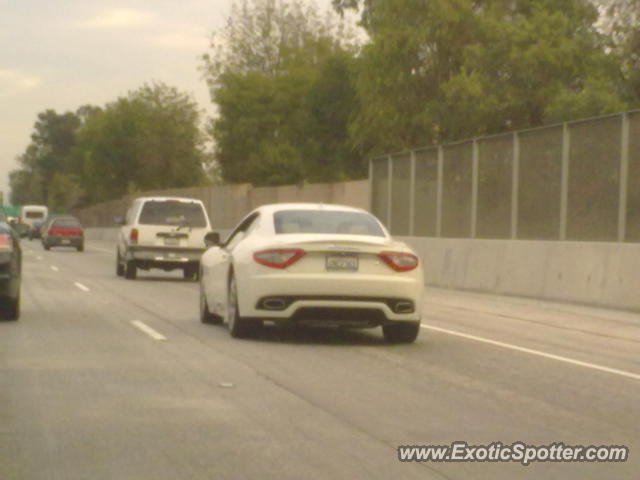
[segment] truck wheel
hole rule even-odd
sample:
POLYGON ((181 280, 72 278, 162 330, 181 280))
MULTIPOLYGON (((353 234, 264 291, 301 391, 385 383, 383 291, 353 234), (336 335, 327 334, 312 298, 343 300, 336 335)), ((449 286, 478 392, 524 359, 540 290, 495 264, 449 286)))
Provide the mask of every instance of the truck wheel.
POLYGON ((122 261, 118 251, 116 253, 116 275, 120 277, 124 276, 125 272, 125 267, 122 261))
POLYGON ((131 280, 135 280, 137 275, 137 266, 135 262, 131 260, 126 262, 125 278, 131 280))

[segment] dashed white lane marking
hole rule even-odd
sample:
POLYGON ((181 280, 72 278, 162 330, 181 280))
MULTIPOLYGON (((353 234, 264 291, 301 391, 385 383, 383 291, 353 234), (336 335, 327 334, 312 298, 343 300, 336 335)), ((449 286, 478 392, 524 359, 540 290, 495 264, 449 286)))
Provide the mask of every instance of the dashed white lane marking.
POLYGON ((51 270, 57 272, 59 271, 59 268, 56 266, 52 266, 54 265, 50 266, 51 270))
POLYGON ((42 256, 37 256, 36 259, 40 261, 44 259, 43 258, 42 256))
POLYGON ((88 292, 90 291, 90 288, 86 286, 81 283, 77 282, 74 283, 76 287, 83 291, 88 292))
POLYGON ((167 340, 167 337, 158 332, 141 321, 135 320, 136 321, 131 321, 132 325, 139 329, 145 333, 152 338, 156 340, 162 341, 167 340))
POLYGON ((426 329, 435 331, 493 345, 504 348, 567 363, 578 366, 637 380, 640 380, 640 374, 635 373, 603 366, 566 357, 548 353, 541 351, 498 341, 446 329, 442 328, 425 325, 420 326, 426 329))

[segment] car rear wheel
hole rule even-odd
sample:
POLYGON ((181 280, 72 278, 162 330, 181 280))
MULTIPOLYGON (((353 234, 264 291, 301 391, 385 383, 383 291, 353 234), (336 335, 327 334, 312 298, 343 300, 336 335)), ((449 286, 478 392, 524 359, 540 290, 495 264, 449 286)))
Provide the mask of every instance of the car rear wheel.
POLYGON ((2 313, 4 317, 9 320, 18 320, 20 315, 20 294, 19 291, 15 298, 11 297, 7 297, 1 300, 2 302, 2 313))
POLYGON ((125 278, 131 280, 135 280, 137 276, 137 266, 135 262, 131 260, 126 262, 125 278))
POLYGON ((389 343, 411 343, 415 341, 420 331, 420 323, 412 323, 398 322, 397 324, 385 325, 382 327, 385 340, 389 343))
POLYGON ((43 245, 44 249, 48 251, 48 249, 49 251, 51 247, 48 244, 44 243, 43 245))
POLYGON ((197 280, 198 278, 198 267, 196 266, 188 266, 183 268, 183 275, 186 280, 197 280))
POLYGON ((120 276, 124 276, 125 272, 125 267, 120 256, 118 250, 116 253, 116 275, 122 277, 120 276))
POLYGON ((202 284, 200 287, 200 297, 199 301, 200 319, 202 323, 209 324, 222 324, 222 319, 220 316, 210 313, 205 295, 202 284))
POLYGON ((262 325, 262 321, 244 318, 240 316, 238 305, 238 291, 235 276, 232 274, 229 280, 227 304, 227 321, 230 335, 235 338, 244 338, 248 337, 252 334, 262 325))
POLYGON ((79 246, 78 245, 77 250, 79 252, 83 252, 84 250, 84 244, 83 244, 79 246))

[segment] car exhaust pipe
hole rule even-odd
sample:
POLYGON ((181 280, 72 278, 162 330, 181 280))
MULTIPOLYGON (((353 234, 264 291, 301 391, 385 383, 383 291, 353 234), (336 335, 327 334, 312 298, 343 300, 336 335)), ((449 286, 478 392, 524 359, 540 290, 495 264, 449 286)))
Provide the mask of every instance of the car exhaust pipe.
POLYGON ((265 299, 262 303, 263 307, 268 310, 282 310, 286 308, 286 303, 284 299, 278 298, 267 298, 269 299, 265 299))
POLYGON ((412 302, 402 301, 395 303, 394 309, 395 313, 403 314, 412 313, 414 312, 414 306, 412 302))

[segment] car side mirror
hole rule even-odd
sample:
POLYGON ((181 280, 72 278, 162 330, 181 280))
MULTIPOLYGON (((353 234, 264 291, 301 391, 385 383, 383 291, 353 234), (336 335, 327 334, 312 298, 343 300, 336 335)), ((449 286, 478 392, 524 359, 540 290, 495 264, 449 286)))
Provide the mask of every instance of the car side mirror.
POLYGON ((205 244, 207 248, 210 248, 216 246, 220 246, 221 243, 220 238, 220 234, 217 232, 209 232, 205 235, 204 240, 205 244))
POLYGON ((125 223, 124 217, 118 216, 114 218, 114 223, 118 225, 124 225, 125 223))

